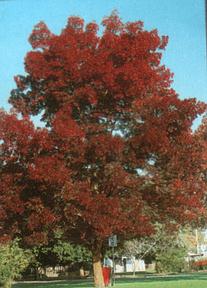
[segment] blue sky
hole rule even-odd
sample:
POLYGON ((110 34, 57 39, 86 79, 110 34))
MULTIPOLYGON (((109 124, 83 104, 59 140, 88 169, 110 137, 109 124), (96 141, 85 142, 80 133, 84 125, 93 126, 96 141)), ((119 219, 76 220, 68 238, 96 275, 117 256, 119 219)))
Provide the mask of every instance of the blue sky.
POLYGON ((145 28, 150 30, 156 27, 161 35, 169 35, 169 44, 164 54, 163 61, 171 70, 175 74, 173 87, 179 93, 181 98, 194 97, 200 100, 207 102, 207 85, 206 66, 205 43, 205 27, 204 0, 8 0, 0 1, 0 106, 8 110, 9 106, 7 103, 11 89, 15 87, 13 77, 24 72, 24 57, 27 51, 31 49, 27 40, 32 30, 33 26, 41 20, 45 21, 49 28, 55 33, 59 33, 66 23, 68 16, 73 15, 81 16, 86 22, 94 20, 99 24, 102 18, 110 14, 112 10, 117 9, 123 21, 129 21, 140 20, 144 21, 145 28))

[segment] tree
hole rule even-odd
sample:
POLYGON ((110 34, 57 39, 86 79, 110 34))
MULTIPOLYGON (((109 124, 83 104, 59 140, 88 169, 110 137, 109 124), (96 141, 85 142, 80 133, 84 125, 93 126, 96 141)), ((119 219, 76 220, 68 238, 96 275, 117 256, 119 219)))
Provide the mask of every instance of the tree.
POLYGON ((186 254, 186 249, 183 247, 169 247, 169 249, 165 251, 161 251, 156 257, 156 271, 159 273, 168 273, 170 272, 179 273, 185 270, 186 268, 186 258, 185 260, 186 254))
POLYGON ((141 21, 123 23, 115 12, 103 19, 103 35, 98 34, 98 25, 94 23, 85 24, 82 18, 70 17, 66 26, 59 35, 54 35, 42 21, 36 25, 29 39, 33 49, 26 55, 25 62, 26 74, 14 77, 18 87, 11 92, 10 102, 17 113, 20 112, 23 118, 19 119, 13 114, 1 113, 0 125, 1 161, 0 179, 1 183, 1 219, 4 238, 17 234, 22 235, 25 242, 32 245, 38 242, 46 243, 56 228, 62 230, 65 239, 73 243, 85 245, 93 254, 93 264, 96 287, 104 287, 101 269, 101 261, 108 235, 115 234, 121 239, 150 235, 153 231, 154 222, 183 223, 195 220, 205 212, 203 200, 205 182, 200 175, 201 157, 200 144, 196 141, 191 129, 192 121, 206 109, 205 105, 193 99, 180 100, 176 92, 171 88, 172 74, 161 62, 162 52, 166 45, 168 38, 159 36, 157 30, 145 31, 141 21), (28 117, 32 115, 40 115, 47 127, 35 129, 28 117), (6 225, 5 218, 10 225, 6 225))
POLYGON ((23 249, 19 247, 18 242, 18 240, 13 240, 15 241, 2 245, 0 245, 0 285, 1 285, 5 288, 10 288, 13 280, 15 279, 13 278, 19 277, 29 264, 32 258, 32 254, 28 251, 24 251, 23 249))
POLYGON ((161 252, 165 251, 171 247, 183 247, 186 245, 185 244, 182 238, 183 238, 181 233, 175 229, 173 230, 168 227, 164 227, 164 225, 160 225, 159 224, 155 225, 155 233, 150 236, 141 238, 142 239, 136 239, 129 240, 124 242, 122 247, 120 247, 119 255, 124 255, 130 257, 135 256, 139 258, 140 259, 148 259, 155 260, 157 254, 161 252))
POLYGON ((58 262, 63 264, 68 265, 70 270, 75 271, 79 270, 82 275, 80 276, 84 276, 84 270, 91 270, 92 265, 91 260, 91 253, 87 249, 80 245, 73 245, 67 242, 64 242, 59 240, 57 244, 53 247, 53 253, 57 254, 58 262))
POLYGON ((47 245, 33 247, 32 251, 36 258, 33 266, 39 267, 43 267, 52 266, 54 267, 58 265, 61 266, 65 266, 67 265, 69 269, 77 272, 78 270, 91 267, 91 255, 90 251, 83 246, 79 245, 75 245, 65 241, 62 241, 61 237, 61 233, 56 233, 47 245))
POLYGON ((139 259, 144 259, 146 264, 153 261, 157 264, 156 265, 157 272, 178 272, 186 267, 186 261, 184 257, 187 256, 187 250, 189 250, 189 237, 186 236, 191 236, 186 229, 179 231, 176 229, 172 229, 172 227, 166 227, 162 225, 156 224, 156 233, 150 236, 144 238, 138 239, 129 240, 124 242, 122 247, 118 251, 119 255, 131 257, 131 258, 135 256, 139 259))
MULTIPOLYGON (((201 124, 196 131, 195 134, 197 138, 197 141, 201 143, 202 147, 202 175, 206 182, 207 180, 207 116, 204 117, 201 124)), ((205 227, 205 219, 203 222, 203 226, 205 227)))

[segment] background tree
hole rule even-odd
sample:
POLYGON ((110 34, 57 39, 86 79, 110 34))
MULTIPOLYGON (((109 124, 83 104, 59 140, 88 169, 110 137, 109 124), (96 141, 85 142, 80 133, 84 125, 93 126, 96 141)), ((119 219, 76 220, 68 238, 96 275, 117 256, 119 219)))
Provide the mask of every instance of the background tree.
POLYGON ((90 271, 92 266, 91 257, 92 256, 89 250, 84 247, 80 245, 76 245, 65 242, 59 240, 57 244, 53 247, 53 252, 56 256, 57 254, 58 262, 63 265, 67 265, 69 270, 75 272, 79 271, 81 276, 85 276, 84 274, 84 270, 90 271))
POLYGON ((189 239, 193 238, 195 243, 195 236, 190 233, 190 230, 183 229, 179 231, 172 229, 174 227, 166 227, 162 225, 156 224, 156 231, 153 235, 144 238, 125 241, 122 247, 118 251, 119 255, 123 256, 123 255, 131 258, 135 257, 138 259, 144 259, 146 264, 154 262, 157 272, 180 272, 182 269, 187 268, 187 263, 184 257, 187 257, 187 253, 192 247, 192 242, 189 246, 189 239))
POLYGON ((51 266, 51 262, 53 267, 57 265, 67 266, 70 271, 74 271, 76 272, 82 268, 91 269, 91 255, 90 251, 83 246, 79 245, 72 244, 67 241, 67 242, 62 240, 62 233, 58 230, 55 235, 48 244, 47 246, 43 246, 40 250, 37 246, 37 257, 44 268, 44 266, 51 266))
POLYGON ((126 241, 123 243, 123 247, 120 247, 120 254, 123 255, 130 257, 135 256, 139 259, 145 259, 143 260, 149 259, 152 261, 156 259, 156 255, 162 251, 166 251, 169 247, 180 246, 184 247, 185 245, 183 239, 179 233, 179 231, 175 230, 169 229, 169 227, 164 227, 164 225, 156 224, 155 227, 155 232, 151 236, 145 237, 138 239, 134 239, 126 241))
POLYGON ((186 270, 187 263, 186 260, 186 251, 185 247, 181 247, 177 246, 173 247, 171 246, 167 250, 159 251, 161 252, 156 255, 156 271, 159 273, 171 273, 169 272, 179 273, 186 270))
POLYGON ((21 276, 21 273, 26 269, 30 262, 32 258, 32 255, 29 250, 24 250, 18 246, 18 240, 15 240, 11 242, 6 244, 0 245, 0 286, 6 288, 10 288, 14 279, 21 276))
POLYGON ((151 235, 155 222, 174 222, 183 224, 196 219, 205 212, 203 198, 205 183, 200 175, 201 157, 200 147, 191 130, 192 121, 206 109, 205 105, 193 99, 180 100, 176 92, 171 88, 172 74, 161 62, 162 51, 167 43, 167 36, 160 37, 156 30, 146 32, 141 21, 123 23, 116 13, 102 20, 103 33, 98 35, 98 25, 94 23, 85 24, 82 18, 70 17, 66 26, 59 35, 54 35, 42 21, 36 25, 30 37, 30 42, 33 48, 26 56, 25 61, 26 74, 14 77, 18 88, 11 92, 10 103, 24 118, 19 120, 13 115, 7 115, 2 112, 0 121, 1 157, 1 219, 4 238, 13 234, 21 234, 27 244, 33 245, 39 242, 46 243, 56 228, 63 231, 64 238, 77 244, 82 243, 92 252, 95 283, 97 287, 104 287, 101 269, 101 261, 108 236, 114 233, 121 239, 151 235), (27 115, 40 115, 47 128, 35 129, 27 115))
POLYGON ((64 267, 62 276, 69 276, 70 274, 74 276, 85 276, 85 271, 91 271, 92 265, 91 259, 91 255, 90 251, 83 246, 79 245, 72 244, 68 242, 65 242, 57 238, 55 238, 46 245, 42 245, 36 246, 31 249, 32 254, 34 255, 33 260, 28 268, 31 272, 31 269, 35 271, 35 276, 36 280, 42 277, 39 273, 39 268, 45 269, 48 267, 53 267, 60 266, 64 267))

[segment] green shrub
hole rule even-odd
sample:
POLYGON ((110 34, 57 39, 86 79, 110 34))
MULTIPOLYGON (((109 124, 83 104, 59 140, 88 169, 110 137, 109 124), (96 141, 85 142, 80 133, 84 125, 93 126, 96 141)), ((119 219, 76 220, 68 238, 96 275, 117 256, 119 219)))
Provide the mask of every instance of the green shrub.
POLYGON ((174 248, 169 248, 169 250, 159 253, 156 257, 156 271, 159 273, 165 273, 174 272, 172 273, 182 272, 183 269, 184 271, 185 265, 185 260, 186 252, 184 248, 176 248, 172 247, 174 248))
POLYGON ((4 287, 4 288, 8 288, 11 287, 11 284, 14 278, 16 278, 20 276, 22 271, 27 267, 30 261, 31 257, 31 253, 28 251, 26 251, 19 247, 18 240, 13 241, 7 244, 1 245, 0 246, 0 285, 4 287))

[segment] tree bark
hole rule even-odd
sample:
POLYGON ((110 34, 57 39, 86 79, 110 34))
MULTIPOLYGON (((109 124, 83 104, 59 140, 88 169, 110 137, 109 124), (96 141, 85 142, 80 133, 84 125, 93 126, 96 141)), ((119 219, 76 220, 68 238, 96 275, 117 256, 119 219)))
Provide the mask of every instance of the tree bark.
POLYGON ((102 270, 101 257, 101 252, 99 251, 93 251, 93 267, 94 279, 94 283, 96 288, 103 288, 105 287, 104 282, 102 270))

